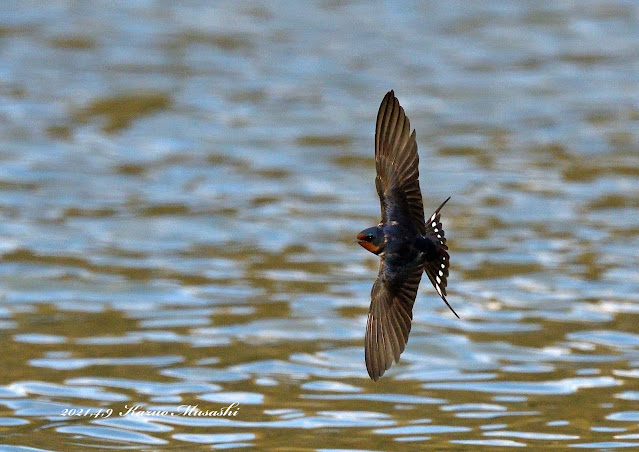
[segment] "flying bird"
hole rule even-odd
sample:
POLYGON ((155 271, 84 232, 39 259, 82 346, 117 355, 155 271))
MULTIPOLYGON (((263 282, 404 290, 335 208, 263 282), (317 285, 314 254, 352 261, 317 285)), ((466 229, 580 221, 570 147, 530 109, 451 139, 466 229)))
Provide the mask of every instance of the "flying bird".
POLYGON ((364 248, 380 257, 379 271, 371 292, 371 303, 367 321, 365 344, 365 360, 369 376, 376 381, 391 367, 393 360, 397 362, 406 345, 411 327, 412 311, 422 274, 425 272, 438 294, 455 315, 460 318, 446 299, 447 278, 449 274, 449 257, 444 230, 440 221, 440 211, 450 198, 446 199, 426 221, 419 182, 418 157, 415 130, 411 133, 409 120, 391 89, 382 100, 377 117, 375 137, 376 185, 381 207, 381 220, 378 225, 364 230, 357 235, 358 243, 364 248))

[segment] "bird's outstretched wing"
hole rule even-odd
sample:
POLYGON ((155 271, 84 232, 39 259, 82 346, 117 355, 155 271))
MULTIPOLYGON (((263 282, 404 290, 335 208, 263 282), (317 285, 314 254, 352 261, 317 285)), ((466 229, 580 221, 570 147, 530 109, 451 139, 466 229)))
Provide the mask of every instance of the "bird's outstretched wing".
POLYGON ((418 156, 415 131, 410 132, 410 123, 392 90, 385 95, 380 107, 377 118, 375 138, 376 180, 376 187, 380 200, 383 224, 389 221, 409 222, 421 236, 425 233, 424 211, 422 197, 419 184, 418 156))
POLYGON ((423 266, 417 266, 402 272, 402 276, 389 281, 386 277, 384 258, 380 263, 380 270, 371 292, 371 304, 367 322, 365 345, 365 357, 367 369, 370 377, 376 381, 391 367, 393 361, 397 362, 406 345, 411 328, 412 310, 423 270, 423 266))

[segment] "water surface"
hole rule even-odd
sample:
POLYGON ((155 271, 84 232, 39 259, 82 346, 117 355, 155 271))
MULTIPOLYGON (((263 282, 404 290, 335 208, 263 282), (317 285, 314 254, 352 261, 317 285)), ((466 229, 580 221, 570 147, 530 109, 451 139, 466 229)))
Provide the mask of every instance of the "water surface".
POLYGON ((639 446, 639 71, 639 5, 628 1, 591 0, 584 2, 267 2, 5 2, 0 5, 0 238, 0 451, 219 449, 379 450, 541 447, 612 449, 639 446), (443 217, 451 252, 449 299, 462 319, 455 319, 425 280, 419 291, 410 340, 401 360, 377 384, 369 380, 364 364, 363 339, 371 286, 377 271, 377 259, 356 245, 355 233, 378 222, 379 206, 374 187, 373 132, 378 105, 387 90, 394 89, 417 131, 426 215, 450 195, 443 217), (237 416, 185 416, 182 406, 217 411, 236 403, 237 416), (131 407, 167 414, 120 416, 131 407))

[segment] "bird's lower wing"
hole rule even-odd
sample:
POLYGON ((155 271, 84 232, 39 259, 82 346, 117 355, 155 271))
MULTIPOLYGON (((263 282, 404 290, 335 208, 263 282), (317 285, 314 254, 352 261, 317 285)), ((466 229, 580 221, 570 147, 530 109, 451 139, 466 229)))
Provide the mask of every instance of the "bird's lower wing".
POLYGON ((407 273, 401 280, 390 282, 384 278, 382 268, 385 263, 381 263, 379 275, 372 288, 370 310, 368 315, 365 344, 365 357, 367 369, 370 377, 376 381, 391 367, 393 361, 397 362, 406 345, 411 328, 412 310, 424 267, 416 267, 407 273))

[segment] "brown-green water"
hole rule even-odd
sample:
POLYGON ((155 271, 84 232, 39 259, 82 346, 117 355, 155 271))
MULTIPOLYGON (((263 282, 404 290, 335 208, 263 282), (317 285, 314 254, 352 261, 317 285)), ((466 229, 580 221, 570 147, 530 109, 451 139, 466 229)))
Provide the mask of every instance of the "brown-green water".
POLYGON ((0 8, 0 451, 173 450, 247 449, 266 450, 348 450, 491 449, 502 447, 610 449, 639 446, 639 3, 589 0, 581 2, 410 2, 6 1, 0 8), (363 358, 363 339, 370 292, 378 260, 355 244, 355 233, 379 221, 379 205, 374 186, 373 131, 378 104, 388 89, 394 89, 417 131, 421 160, 421 182, 427 214, 449 195, 443 218, 451 250, 449 300, 463 320, 455 319, 425 280, 418 295, 410 340, 401 360, 377 384, 368 379, 363 358), (237 416, 185 416, 178 413, 180 404, 215 410, 238 402, 237 416), (119 416, 132 405, 169 412, 165 415, 119 416), (65 410, 113 410, 110 417, 64 416, 65 410))

